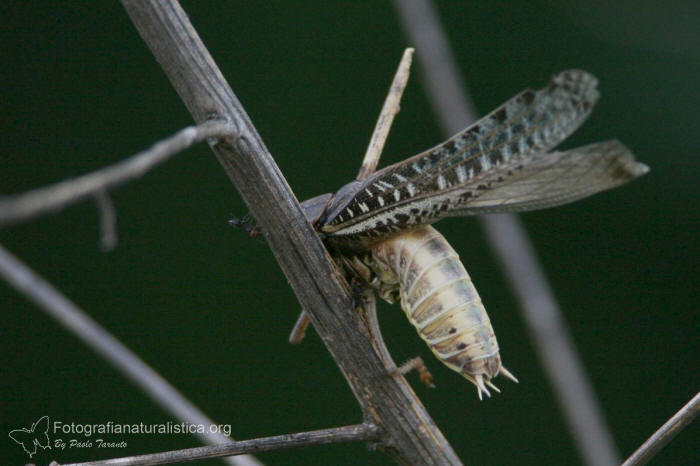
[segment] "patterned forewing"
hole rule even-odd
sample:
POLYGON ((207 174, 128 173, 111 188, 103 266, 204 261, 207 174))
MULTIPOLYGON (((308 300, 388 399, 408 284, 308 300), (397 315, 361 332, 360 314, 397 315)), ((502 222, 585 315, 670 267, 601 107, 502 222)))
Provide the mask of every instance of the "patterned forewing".
POLYGON ((413 225, 429 223, 449 215, 448 211, 462 209, 479 187, 470 182, 530 154, 546 152, 567 138, 588 116, 598 96, 595 77, 583 71, 569 70, 555 76, 546 88, 537 91, 525 90, 471 126, 434 148, 379 171, 356 188, 353 195, 336 201, 329 209, 329 213, 321 229, 332 236, 361 235, 380 237, 391 231, 397 231, 413 225))

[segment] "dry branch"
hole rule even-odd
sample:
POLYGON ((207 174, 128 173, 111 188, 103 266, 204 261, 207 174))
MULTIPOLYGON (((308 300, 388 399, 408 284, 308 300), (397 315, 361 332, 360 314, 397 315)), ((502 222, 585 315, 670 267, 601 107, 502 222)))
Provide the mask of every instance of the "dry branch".
POLYGON ((414 48, 407 48, 404 52, 398 69, 393 80, 376 124, 358 174, 356 180, 364 180, 375 171, 377 166, 394 119, 400 108, 400 101, 408 81, 410 68, 414 51, 414 48))
MULTIPOLYGON (((212 426, 216 424, 165 379, 69 299, 42 277, 0 245, 0 277, 67 329, 92 350, 101 356, 138 387, 159 406, 181 421, 194 425, 212 426)), ((217 444, 231 442, 230 438, 221 433, 207 430, 196 434, 204 443, 217 444)), ((263 466, 254 457, 246 455, 226 459, 228 463, 237 466, 263 466)))
POLYGON ((266 239, 304 309, 308 312, 316 329, 349 383, 361 406, 365 422, 376 424, 381 432, 378 445, 403 464, 461 464, 454 452, 403 378, 389 375, 375 349, 365 322, 351 307, 352 300, 348 288, 315 232, 306 220, 297 201, 242 107, 221 74, 177 2, 121 0, 137 29, 154 54, 197 123, 213 118, 228 121, 234 126, 234 135, 212 145, 214 152, 251 212, 263 229, 266 239))
POLYGON ((102 251, 112 251, 116 246, 118 239, 116 227, 116 210, 110 196, 106 190, 100 190, 95 195, 95 199, 100 217, 100 243, 102 251))
POLYGON ((663 425, 632 454, 621 466, 641 466, 645 464, 652 458, 678 434, 694 420, 700 413, 700 393, 698 393, 663 425))
MULTIPOLYGON (((171 136, 155 144, 150 148, 115 164, 85 175, 16 195, 0 198, 0 227, 6 225, 24 221, 51 212, 59 210, 67 206, 95 195, 103 215, 111 215, 105 209, 110 210, 104 203, 109 201, 103 197, 106 191, 125 182, 141 176, 157 165, 165 161, 172 156, 197 143, 210 138, 221 137, 231 133, 232 129, 227 123, 219 121, 203 121, 200 125, 183 129, 171 136)), ((111 218, 102 219, 103 227, 110 228, 111 218)))
POLYGON ((377 435, 377 429, 373 426, 362 424, 357 425, 290 434, 247 440, 231 442, 219 445, 184 449, 159 453, 95 461, 59 465, 59 463, 53 462, 49 466, 148 466, 177 463, 208 459, 248 453, 256 453, 298 447, 365 440, 374 440, 377 435))

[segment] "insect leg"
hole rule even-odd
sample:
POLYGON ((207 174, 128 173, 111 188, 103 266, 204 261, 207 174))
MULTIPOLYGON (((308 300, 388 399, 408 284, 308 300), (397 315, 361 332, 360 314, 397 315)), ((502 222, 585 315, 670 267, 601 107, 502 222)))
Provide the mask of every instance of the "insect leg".
POLYGON ((403 364, 397 368, 395 372, 404 375, 412 370, 416 370, 422 383, 431 388, 435 388, 435 385, 433 383, 433 378, 432 374, 428 371, 427 367, 421 357, 416 357, 407 361, 403 364))
POLYGON ((244 229, 249 236, 254 239, 260 237, 262 233, 261 229, 255 225, 253 220, 250 215, 246 215, 240 219, 235 217, 229 220, 228 223, 235 228, 240 228, 244 229))
MULTIPOLYGON (((299 344, 304 339, 307 329, 310 324, 310 320, 306 312, 302 310, 290 334, 288 341, 292 344, 299 344)), ((352 301, 352 308, 362 307, 365 301, 363 293, 367 289, 361 282, 353 277, 351 281, 352 293, 353 300, 352 301)))

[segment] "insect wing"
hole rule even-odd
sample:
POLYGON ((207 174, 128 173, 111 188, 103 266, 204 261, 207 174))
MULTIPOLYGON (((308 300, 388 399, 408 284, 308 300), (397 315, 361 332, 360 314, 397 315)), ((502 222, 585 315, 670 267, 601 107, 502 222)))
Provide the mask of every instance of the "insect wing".
POLYGON ((329 206, 322 230, 332 236, 367 234, 379 236, 388 232, 401 230, 414 225, 430 223, 450 215, 450 211, 463 210, 480 184, 477 180, 532 153, 546 153, 569 136, 589 115, 598 97, 597 80, 591 74, 578 70, 569 70, 554 76, 548 86, 538 91, 526 90, 517 95, 471 126, 434 148, 381 170, 356 187, 352 196, 346 195, 329 206))
POLYGON ((515 212, 542 209, 571 202, 628 182, 646 173, 649 169, 646 165, 636 162, 631 152, 617 140, 601 142, 561 152, 531 154, 518 161, 512 162, 484 175, 478 182, 463 187, 473 194, 463 208, 445 211, 446 216, 469 215, 488 213, 515 212))

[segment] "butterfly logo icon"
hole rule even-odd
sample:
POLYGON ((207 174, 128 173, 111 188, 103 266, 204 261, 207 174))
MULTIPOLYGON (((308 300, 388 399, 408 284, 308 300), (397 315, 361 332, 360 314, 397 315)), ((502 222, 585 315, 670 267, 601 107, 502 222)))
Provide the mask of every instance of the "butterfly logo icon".
POLYGON ((49 420, 48 416, 44 416, 31 425, 30 429, 23 428, 10 431, 9 437, 23 448, 30 458, 37 452, 37 445, 43 449, 51 449, 50 442, 48 435, 49 425, 49 420))

